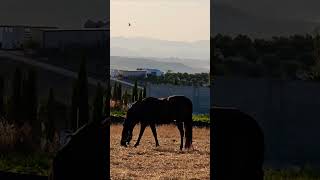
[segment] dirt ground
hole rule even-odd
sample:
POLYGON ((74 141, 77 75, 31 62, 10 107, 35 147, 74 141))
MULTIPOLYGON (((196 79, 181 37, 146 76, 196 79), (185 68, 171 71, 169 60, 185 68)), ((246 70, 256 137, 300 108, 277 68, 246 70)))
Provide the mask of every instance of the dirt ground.
POLYGON ((160 147, 155 147, 155 142, 150 128, 148 126, 146 129, 138 147, 134 148, 133 146, 137 139, 140 128, 140 126, 135 126, 133 134, 133 138, 128 148, 120 146, 120 142, 122 129, 122 125, 111 125, 111 150, 111 179, 159 179, 163 180, 168 179, 168 180, 179 179, 197 179, 201 180, 206 179, 210 179, 210 128, 193 128, 193 150, 184 150, 180 151, 180 138, 178 129, 173 125, 166 125, 157 127, 157 131, 160 147))

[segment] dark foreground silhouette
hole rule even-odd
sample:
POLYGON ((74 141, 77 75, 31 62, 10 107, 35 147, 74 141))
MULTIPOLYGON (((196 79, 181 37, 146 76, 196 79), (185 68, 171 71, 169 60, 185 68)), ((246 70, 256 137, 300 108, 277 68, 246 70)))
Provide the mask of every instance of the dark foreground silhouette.
POLYGON ((108 152, 109 144, 109 131, 110 133, 109 119, 107 119, 101 123, 99 122, 92 122, 86 125, 85 125, 72 135, 70 141, 59 150, 54 158, 52 170, 49 179, 53 180, 90 179, 109 179, 109 156, 108 152))
POLYGON ((0 171, 0 179, 3 180, 48 180, 48 177, 46 176, 31 175, 27 174, 16 173, 8 172, 4 172, 0 171))
POLYGON ((221 108, 215 107, 211 109, 210 115, 213 121, 212 139, 211 140, 213 148, 212 157, 213 162, 212 173, 213 180, 233 180, 237 179, 256 180, 263 180, 263 167, 262 169, 264 158, 264 138, 262 130, 254 119, 246 114, 236 109, 228 108, 221 108))
POLYGON ((132 133, 134 128, 136 124, 140 123, 141 127, 138 139, 135 145, 136 148, 139 144, 142 136, 146 127, 149 125, 151 129, 156 142, 156 146, 159 146, 159 142, 157 138, 156 124, 165 124, 175 122, 180 133, 181 140, 180 151, 183 147, 184 134, 186 138, 185 148, 190 148, 192 144, 192 102, 187 97, 183 96, 171 96, 166 98, 159 98, 149 97, 142 100, 136 102, 128 109, 125 121, 124 120, 121 142, 121 146, 127 146, 130 142, 132 138, 132 133))

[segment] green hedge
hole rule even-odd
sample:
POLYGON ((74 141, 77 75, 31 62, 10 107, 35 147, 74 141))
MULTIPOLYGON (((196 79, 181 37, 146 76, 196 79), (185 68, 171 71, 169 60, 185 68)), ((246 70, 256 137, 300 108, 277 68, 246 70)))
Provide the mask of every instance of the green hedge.
MULTIPOLYGON (((199 126, 209 126, 210 124, 210 119, 208 114, 195 114, 194 113, 193 118, 194 125, 199 126)), ((119 117, 125 117, 125 112, 123 111, 111 111, 110 115, 112 116, 119 117)))

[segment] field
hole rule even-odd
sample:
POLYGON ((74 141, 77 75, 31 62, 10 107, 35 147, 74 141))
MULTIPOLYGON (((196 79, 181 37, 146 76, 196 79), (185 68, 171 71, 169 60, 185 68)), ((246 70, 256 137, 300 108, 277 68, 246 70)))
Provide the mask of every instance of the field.
POLYGON ((190 179, 210 179, 210 128, 194 128, 193 133, 193 150, 188 151, 184 150, 180 151, 179 147, 180 145, 180 138, 178 129, 173 125, 169 125, 159 126, 157 129, 158 139, 161 147, 155 147, 155 142, 150 128, 146 129, 138 147, 134 149, 133 145, 137 138, 140 129, 139 125, 134 128, 132 143, 127 148, 120 146, 120 142, 122 129, 122 125, 111 125, 110 139, 111 141, 110 153, 111 161, 110 167, 111 179, 190 179))

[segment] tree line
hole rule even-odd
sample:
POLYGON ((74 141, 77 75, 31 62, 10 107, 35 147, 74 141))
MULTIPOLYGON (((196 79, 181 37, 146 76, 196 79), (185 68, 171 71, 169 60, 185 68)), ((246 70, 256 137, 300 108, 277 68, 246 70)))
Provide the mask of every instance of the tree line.
POLYGON ((279 37, 275 36, 268 39, 256 38, 250 38, 249 36, 241 34, 233 37, 226 35, 218 34, 212 38, 211 45, 213 49, 213 59, 212 59, 214 75, 236 76, 257 77, 268 77, 286 79, 296 79, 315 80, 320 71, 319 60, 319 53, 318 53, 320 46, 319 42, 320 36, 317 34, 313 36, 309 34, 304 35, 280 36, 279 37))
POLYGON ((154 84, 169 84, 185 86, 208 86, 209 84, 209 73, 196 73, 194 74, 184 73, 168 71, 168 72, 163 75, 159 76, 150 75, 145 78, 143 77, 128 77, 129 82, 130 81, 138 81, 142 83, 146 83, 148 82, 154 84))
POLYGON ((55 96, 54 88, 50 88, 45 103, 40 103, 38 94, 37 73, 34 69, 29 69, 25 71, 18 67, 16 68, 11 81, 3 76, 0 77, 0 117, 9 123, 14 125, 18 129, 19 139, 16 143, 16 150, 24 152, 35 151, 40 148, 41 138, 44 138, 48 144, 53 143, 55 135, 58 129, 57 125, 57 121, 61 119, 65 119, 68 128, 74 131, 91 121, 97 122, 102 121, 108 112, 108 107, 106 103, 109 98, 105 88, 100 84, 97 85, 95 96, 91 106, 89 105, 88 98, 88 84, 85 59, 81 64, 77 79, 74 83, 72 97, 71 107, 58 101, 55 96), (31 134, 22 133, 26 126, 31 128, 31 134), (11 86, 10 90, 6 84, 11 86), (90 109, 92 113, 90 118, 90 109))

